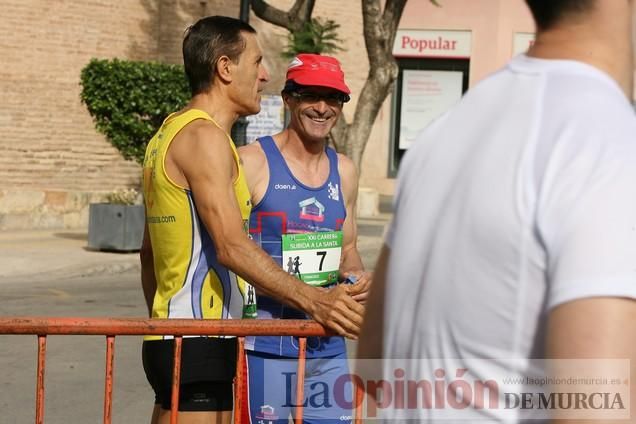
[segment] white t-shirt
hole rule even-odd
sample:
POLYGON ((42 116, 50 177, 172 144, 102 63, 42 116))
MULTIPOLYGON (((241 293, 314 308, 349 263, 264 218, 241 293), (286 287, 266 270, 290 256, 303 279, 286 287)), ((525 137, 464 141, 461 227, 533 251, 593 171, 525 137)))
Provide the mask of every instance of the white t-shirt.
MULTIPOLYGON (((398 359, 434 358, 447 369, 446 381, 456 380, 455 368, 468 368, 472 377, 486 380, 496 374, 523 375, 530 365, 526 358, 543 358, 547 313, 556 306, 575 299, 598 296, 636 297, 636 117, 630 104, 614 80, 591 66, 573 61, 536 59, 521 55, 513 59, 508 65, 470 90, 456 106, 424 130, 406 155, 400 169, 394 218, 385 243, 391 248, 385 298, 384 357, 398 359)), ((514 411, 466 408, 456 417, 495 420, 514 417, 514 411)), ((422 420, 437 416, 440 410, 419 408, 414 416, 422 420)), ((388 415, 398 419, 404 412, 392 410, 388 415)), ((423 365, 416 373, 432 372, 423 365)))

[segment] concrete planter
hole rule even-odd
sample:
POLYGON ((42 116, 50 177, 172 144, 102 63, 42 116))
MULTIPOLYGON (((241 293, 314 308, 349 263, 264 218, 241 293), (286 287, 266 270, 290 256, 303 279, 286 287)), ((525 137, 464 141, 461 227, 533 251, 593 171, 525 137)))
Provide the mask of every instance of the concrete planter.
POLYGON ((89 208, 88 248, 95 250, 122 251, 135 251, 140 249, 142 243, 145 217, 143 205, 127 205, 103 203, 92 203, 89 208))

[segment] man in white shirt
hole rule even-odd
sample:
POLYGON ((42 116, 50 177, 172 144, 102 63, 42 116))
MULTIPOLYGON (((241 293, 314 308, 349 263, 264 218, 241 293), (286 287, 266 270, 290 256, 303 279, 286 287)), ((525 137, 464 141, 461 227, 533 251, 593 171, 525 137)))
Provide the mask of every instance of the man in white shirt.
MULTIPOLYGON (((449 386, 461 369, 467 369, 464 380, 486 380, 503 375, 522 377, 546 364, 528 359, 618 358, 631 360, 624 377, 627 384, 636 380, 636 117, 629 101, 633 93, 633 0, 527 0, 537 25, 536 41, 529 51, 471 89, 457 105, 422 132, 401 165, 395 202, 395 214, 376 268, 359 346, 358 358, 384 358, 384 379, 402 377, 396 370, 407 365, 416 377, 446 384, 448 397, 463 395, 449 386)), ((534 417, 528 410, 468 404, 449 412, 446 403, 438 407, 402 408, 385 405, 384 416, 389 419, 415 418, 422 422, 451 419, 517 422, 534 417)), ((636 403, 631 387, 632 417, 636 403)), ((621 401, 627 409, 629 398, 621 401)))

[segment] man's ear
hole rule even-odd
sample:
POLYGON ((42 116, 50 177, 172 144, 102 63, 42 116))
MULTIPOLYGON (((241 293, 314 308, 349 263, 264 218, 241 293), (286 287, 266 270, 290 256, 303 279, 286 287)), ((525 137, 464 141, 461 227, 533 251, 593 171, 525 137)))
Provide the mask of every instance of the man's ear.
POLYGON ((233 66, 234 64, 231 59, 227 56, 223 55, 217 60, 215 69, 217 74, 221 81, 228 83, 232 81, 233 75, 233 66))
POLYGON ((291 109, 289 103, 291 97, 289 94, 285 93, 281 93, 281 96, 284 104, 287 109, 291 109))

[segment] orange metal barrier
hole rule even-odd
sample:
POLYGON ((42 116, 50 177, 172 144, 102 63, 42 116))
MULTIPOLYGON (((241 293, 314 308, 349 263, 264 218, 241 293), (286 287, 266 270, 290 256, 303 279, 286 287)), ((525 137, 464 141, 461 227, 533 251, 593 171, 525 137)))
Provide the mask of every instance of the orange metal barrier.
MULTIPOLYGON (((244 368, 244 337, 254 335, 299 336, 299 353, 297 375, 298 380, 296 398, 297 407, 294 419, 295 423, 302 423, 303 388, 306 350, 306 337, 329 335, 323 327, 314 321, 302 320, 211 320, 165 319, 99 318, 10 317, 0 318, 0 334, 27 335, 38 335, 38 349, 36 393, 36 424, 44 424, 44 409, 46 350, 47 335, 106 335, 106 367, 103 423, 111 424, 114 365, 115 337, 123 335, 174 335, 174 359, 170 424, 177 424, 182 340, 183 336, 196 335, 225 335, 238 337, 237 374, 235 378, 235 395, 234 423, 241 424, 243 400, 244 368)), ((362 412, 363 388, 353 379, 355 394, 354 403, 355 407, 354 422, 361 423, 362 412)))

